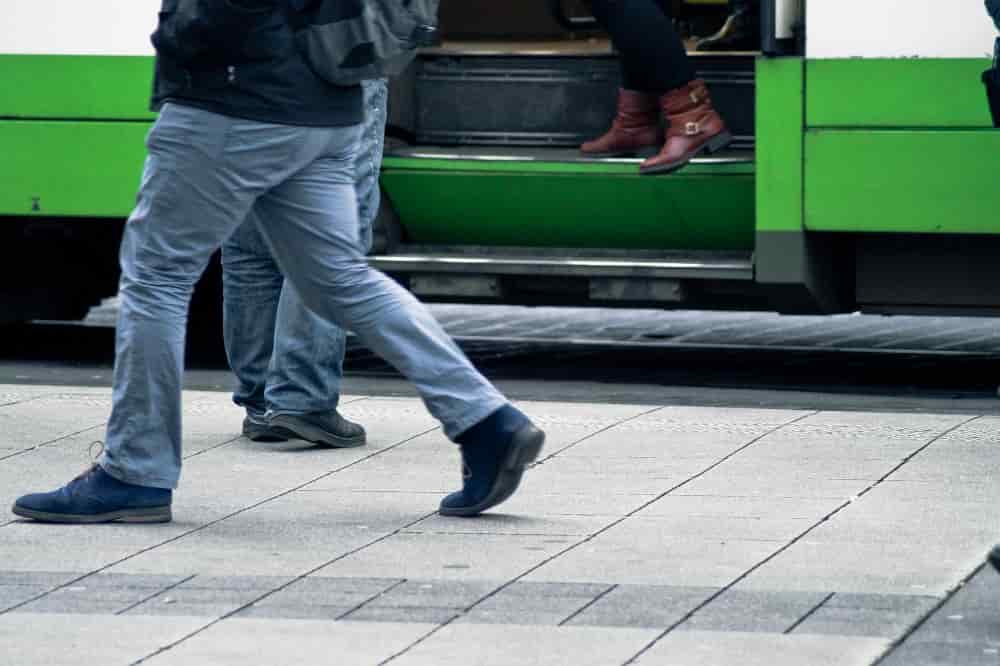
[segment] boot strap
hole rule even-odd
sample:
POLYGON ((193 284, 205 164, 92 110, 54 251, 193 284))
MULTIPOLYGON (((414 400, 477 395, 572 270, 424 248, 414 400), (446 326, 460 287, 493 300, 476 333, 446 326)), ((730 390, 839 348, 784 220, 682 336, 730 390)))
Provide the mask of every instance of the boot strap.
POLYGON ((706 123, 711 120, 711 113, 707 113, 700 111, 695 114, 682 114, 671 118, 671 124, 668 131, 668 136, 687 137, 697 137, 705 132, 704 128, 706 123))
POLYGON ((706 103, 711 104, 711 98, 710 93, 705 84, 700 80, 689 86, 686 91, 682 89, 673 93, 669 93, 661 99, 661 105, 663 112, 669 115, 688 112, 706 103))

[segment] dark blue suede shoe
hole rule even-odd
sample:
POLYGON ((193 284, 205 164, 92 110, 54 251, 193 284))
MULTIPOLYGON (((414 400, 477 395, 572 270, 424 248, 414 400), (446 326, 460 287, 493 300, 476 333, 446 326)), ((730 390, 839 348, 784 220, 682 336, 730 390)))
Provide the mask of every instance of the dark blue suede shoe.
POLYGON ((62 523, 96 523, 113 522, 150 523, 169 522, 171 518, 172 491, 168 489, 153 488, 124 483, 111 476, 95 463, 93 466, 61 488, 51 492, 26 495, 16 500, 12 509, 14 514, 39 521, 62 523))
POLYGON ((545 436, 522 412, 507 404, 456 438, 460 446, 463 462, 463 489, 447 496, 442 500, 439 511, 440 515, 467 517, 475 516, 509 498, 517 489, 526 467, 537 459, 544 443, 545 436))
POLYGON ((988 557, 988 560, 999 573, 1000 571, 1000 543, 994 547, 988 557))

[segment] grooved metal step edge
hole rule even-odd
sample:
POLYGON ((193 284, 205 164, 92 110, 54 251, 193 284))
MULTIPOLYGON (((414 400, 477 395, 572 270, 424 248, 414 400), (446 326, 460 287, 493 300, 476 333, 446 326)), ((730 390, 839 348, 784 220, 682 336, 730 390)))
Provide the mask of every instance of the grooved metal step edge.
POLYGON ((581 257, 565 258, 537 256, 494 256, 436 253, 403 253, 369 257, 370 264, 380 270, 387 272, 516 275, 583 277, 664 278, 740 280, 753 280, 753 264, 751 257, 741 258, 733 257, 717 258, 693 256, 658 259, 640 258, 581 257))
MULTIPOLYGON (((577 148, 528 146, 520 147, 493 145, 488 147, 484 146, 394 146, 386 150, 385 157, 392 158, 439 160, 444 161, 554 163, 589 164, 640 164, 646 157, 611 157, 599 158, 582 156, 577 148)), ((692 160, 691 164, 704 165, 755 164, 755 154, 754 150, 729 150, 712 157, 699 157, 692 160)))

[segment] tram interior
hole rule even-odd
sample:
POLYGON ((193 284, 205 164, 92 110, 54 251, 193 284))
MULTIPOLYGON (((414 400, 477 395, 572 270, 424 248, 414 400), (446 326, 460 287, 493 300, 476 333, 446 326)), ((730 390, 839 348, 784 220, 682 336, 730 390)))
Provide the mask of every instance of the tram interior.
MULTIPOLYGON (((442 44, 424 52, 405 74, 394 81, 390 105, 390 152, 402 156, 432 146, 449 147, 452 154, 477 155, 487 149, 490 154, 512 157, 531 156, 539 159, 584 160, 575 151, 579 144, 604 132, 613 118, 620 77, 617 59, 610 41, 588 14, 584 0, 506 0, 502 4, 486 0, 441 0, 442 44)), ((732 151, 751 158, 754 144, 754 59, 758 52, 698 52, 694 50, 695 37, 712 34, 724 23, 729 11, 727 0, 672 0, 672 15, 701 76, 708 83, 716 103, 735 136, 732 151)))

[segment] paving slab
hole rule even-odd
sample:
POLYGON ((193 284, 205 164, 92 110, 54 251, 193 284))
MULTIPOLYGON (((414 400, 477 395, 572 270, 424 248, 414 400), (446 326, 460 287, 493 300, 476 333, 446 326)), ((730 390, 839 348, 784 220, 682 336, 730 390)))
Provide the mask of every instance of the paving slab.
POLYGON ((896 649, 888 659, 881 663, 890 666, 997 666, 1000 662, 1000 646, 996 643, 978 643, 931 641, 924 641, 917 643, 910 643, 896 649))
POLYGON ((813 414, 802 420, 797 427, 805 428, 810 427, 824 428, 827 433, 859 433, 873 432, 884 435, 888 438, 900 437, 905 438, 933 436, 941 434, 958 425, 970 420, 970 416, 950 414, 903 413, 863 411, 842 411, 830 410, 813 414))
MULTIPOLYGON (((675 413, 681 409, 666 408, 624 422, 597 433, 567 450, 564 455, 639 458, 657 458, 680 459, 692 457, 706 457, 727 452, 754 440, 780 425, 768 421, 755 412, 745 420, 740 420, 737 415, 731 420, 717 420, 710 413, 696 420, 688 413, 675 413)), ((786 420, 792 420, 796 415, 791 413, 786 420)))
POLYGON ((191 533, 130 558, 110 569, 119 573, 156 573, 214 575, 225 575, 237 571, 242 574, 262 575, 303 574, 339 556, 358 548, 391 531, 395 526, 371 521, 373 525, 353 525, 340 521, 334 512, 305 512, 294 520, 289 520, 288 508, 305 505, 304 501, 296 501, 286 496, 191 533), (234 553, 238 553, 238 565, 234 561, 234 553))
POLYGON ((681 514, 649 516, 643 511, 628 519, 627 525, 630 529, 654 532, 666 539, 681 542, 691 540, 741 540, 770 541, 780 544, 785 544, 810 527, 820 516, 806 518, 722 516, 690 516, 681 514))
POLYGON ((567 621, 568 626, 594 626, 639 627, 665 629, 679 622, 720 590, 712 587, 695 587, 679 585, 626 585, 618 585, 567 621))
POLYGON ((753 565, 774 553, 783 544, 774 541, 727 538, 704 538, 676 537, 628 521, 605 532, 531 572, 527 580, 559 582, 607 582, 623 584, 683 584, 714 587, 720 587, 729 583, 753 565))
POLYGON ((768 634, 760 633, 675 631, 669 634, 641 656, 636 663, 642 666, 730 666, 735 663, 744 666, 857 666, 870 664, 889 646, 886 640, 858 637, 768 634))
POLYGON ((941 607, 923 621, 883 662, 888 666, 925 666, 941 664, 1000 664, 1000 582, 1000 575, 987 565, 965 584, 956 590, 941 607))
POLYGON ((56 393, 65 392, 65 388, 61 387, 21 385, 5 385, 0 391, 0 408, 6 407, 52 393, 56 393))
POLYGON ((51 591, 53 588, 49 586, 33 585, 0 585, 0 613, 18 607, 26 603, 51 591))
POLYGON ((622 663, 655 636, 655 631, 636 629, 619 629, 580 627, 541 627, 509 625, 452 624, 437 632, 408 651, 393 663, 402 666, 465 666, 471 662, 481 666, 547 666, 558 664, 584 666, 622 663))
POLYGON ((115 614, 123 612, 184 582, 184 577, 156 575, 152 576, 132 576, 113 574, 96 574, 79 580, 55 590, 43 597, 19 607, 16 612, 42 613, 115 614))
POLYGON ((229 614, 265 595, 292 582, 292 578, 275 576, 193 576, 184 577, 176 584, 164 589, 127 609, 125 613, 131 615, 184 616, 195 617, 218 618, 229 614))
POLYGON ((312 576, 307 576, 279 589, 240 612, 239 617, 299 619, 340 619, 375 599, 389 590, 403 583, 403 579, 349 578, 340 579, 312 576))
POLYGON ((502 584, 495 581, 481 581, 429 580, 409 579, 391 587, 364 604, 364 608, 408 608, 433 607, 454 609, 463 611, 498 588, 502 584))
MULTIPOLYGON (((31 571, 50 571, 62 569, 73 571, 92 572, 168 541, 188 531, 191 527, 181 523, 141 525, 58 526, 19 521, 0 528, 4 566, 12 570, 31 571)), ((143 571, 152 574, 171 573, 164 571, 143 571)))
POLYGON ((603 584, 559 584, 518 581, 503 588, 465 613, 459 621, 483 624, 516 624, 532 626, 557 626, 567 622, 590 606, 600 598, 613 590, 614 586, 603 584))
POLYGON ((793 633, 848 635, 894 638, 901 636, 935 607, 940 601, 937 597, 921 595, 891 595, 836 593, 794 628, 793 633))
POLYGON ((535 535, 445 534, 401 534, 393 535, 358 552, 343 558, 316 572, 320 575, 336 577, 352 576, 399 577, 409 579, 470 580, 483 579, 483 571, 489 571, 492 578, 508 580, 521 575, 563 550, 576 541, 577 537, 559 537, 535 535))
POLYGON ((852 499, 871 486, 873 479, 837 479, 825 478, 821 475, 804 473, 787 476, 772 475, 765 472, 743 472, 736 463, 693 480, 682 487, 684 494, 728 497, 739 496, 750 498, 780 498, 814 500, 839 500, 843 502, 852 499))
POLYGON ((938 481, 921 480, 901 481, 894 476, 885 480, 878 488, 880 494, 892 493, 894 497, 910 501, 917 505, 936 505, 949 502, 993 502, 1000 501, 1000 484, 981 480, 967 480, 962 483, 942 483, 938 481))
MULTIPOLYGON (((588 442, 604 430, 634 419, 645 413, 661 411, 661 407, 650 405, 601 405, 594 409, 589 405, 583 405, 576 403, 549 403, 529 401, 516 403, 523 410, 546 432, 546 447, 543 455, 549 455, 570 446, 576 447, 582 442, 588 442)), ((616 449, 622 445, 620 439, 614 442, 616 449)))
POLYGON ((753 497, 685 494, 685 488, 659 499, 637 513, 636 517, 686 516, 695 519, 704 517, 709 518, 723 517, 733 519, 780 519, 792 521, 815 520, 827 515, 843 503, 839 498, 812 499, 781 497, 757 496, 753 497))
POLYGON ((403 650, 432 629, 435 625, 316 621, 308 620, 275 620, 236 618, 218 623, 172 649, 147 662, 156 666, 189 666, 193 664, 208 666, 234 666, 319 663, 376 664, 403 650))
MULTIPOLYGON (((103 390, 74 394, 62 394, 48 395, 0 408, 0 431, 6 446, 13 448, 27 448, 43 445, 88 429, 100 428, 106 421, 110 408, 109 391, 103 390)), ((103 439, 103 432, 99 432, 96 439, 103 439)))
POLYGON ((614 514, 580 515, 560 515, 548 516, 544 510, 533 515, 499 514, 489 514, 476 521, 458 521, 437 515, 429 516, 412 527, 402 531, 412 534, 468 534, 472 533, 491 534, 567 536, 591 536, 622 517, 614 514))
POLYGON ((750 574, 737 585, 744 589, 772 589, 828 591, 863 593, 941 596, 981 563, 983 555, 991 544, 982 539, 977 543, 957 545, 930 540, 869 543, 808 541, 804 539, 796 543, 750 574))
POLYGON ((537 475, 537 468, 533 468, 525 478, 516 495, 502 505, 504 514, 518 516, 539 516, 545 518, 572 517, 621 517, 638 510, 659 497, 660 493, 618 491, 598 486, 587 489, 565 490, 560 486, 552 487, 541 482, 537 475))
POLYGON ((167 645, 179 640, 202 625, 204 621, 196 618, 164 618, 66 614, 47 614, 43 616, 28 613, 0 615, 0 646, 2 646, 4 663, 20 666, 51 666, 55 664, 129 664, 167 645))
POLYGON ((792 628, 825 600, 829 596, 818 592, 730 590, 724 592, 698 611, 680 626, 678 630, 695 630, 710 631, 784 633, 792 628))
POLYGON ((597 487, 620 493, 660 494, 668 491, 715 462, 719 457, 700 457, 681 460, 674 458, 649 458, 638 461, 633 458, 617 458, 558 456, 532 469, 525 481, 541 488, 558 489, 563 492, 578 493, 597 487))

